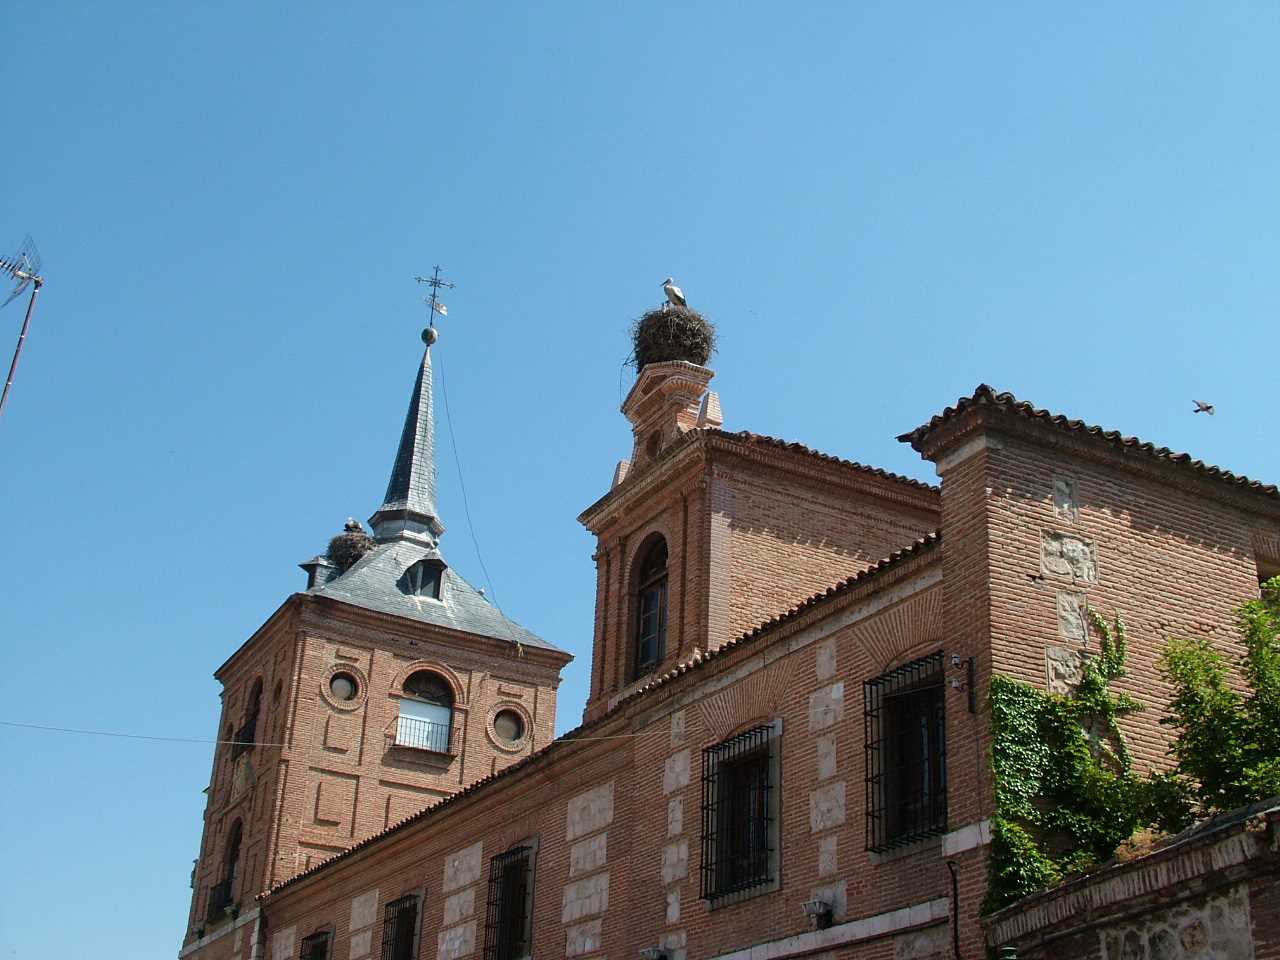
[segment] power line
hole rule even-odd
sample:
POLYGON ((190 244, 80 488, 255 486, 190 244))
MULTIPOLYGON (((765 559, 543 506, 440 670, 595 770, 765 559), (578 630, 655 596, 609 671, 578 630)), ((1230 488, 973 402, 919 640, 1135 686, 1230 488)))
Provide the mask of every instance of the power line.
POLYGON ((448 430, 466 519, 470 535, 477 558, 489 590, 489 596, 495 608, 503 614, 493 586, 493 582, 483 558, 473 522, 452 419, 447 386, 447 380, 441 359, 437 356, 436 364, 440 371, 440 377, 448 430))
MULTIPOLYGON (((283 748, 289 744, 216 739, 175 737, 121 732, 83 729, 5 720, 0 720, 0 725, 17 728, 78 735, 129 739, 158 742, 170 742, 195 744, 240 745, 256 747, 283 748)), ((578 742, 635 739, 661 735, 666 736, 669 731, 659 730, 646 733, 624 734, 588 737, 556 738, 553 742, 578 742)))

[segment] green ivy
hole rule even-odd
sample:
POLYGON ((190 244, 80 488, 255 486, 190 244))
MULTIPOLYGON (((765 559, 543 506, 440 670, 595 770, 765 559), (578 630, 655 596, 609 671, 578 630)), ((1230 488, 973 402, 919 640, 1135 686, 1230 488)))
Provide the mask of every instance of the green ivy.
POLYGON ((1175 689, 1169 717, 1160 722, 1179 729, 1169 753, 1177 760, 1174 772, 1157 778, 1165 802, 1159 806, 1159 824, 1172 832, 1181 829, 1198 816, 1208 816, 1280 794, 1280 576, 1263 583, 1261 598, 1243 604, 1236 613, 1245 655, 1240 667, 1250 693, 1244 695, 1228 683, 1228 661, 1204 639, 1170 639, 1161 661, 1162 673, 1175 689))
POLYGON ((996 674, 991 680, 990 705, 995 798, 988 892, 983 909, 988 913, 1055 883, 1064 876, 1104 861, 1143 823, 1151 792, 1147 782, 1133 774, 1130 755, 1117 721, 1142 707, 1130 697, 1110 691, 1110 682, 1124 674, 1127 651, 1125 625, 1118 615, 1112 625, 1090 610, 1089 618, 1100 638, 1100 653, 1086 660, 1078 688, 1069 695, 1052 694, 1027 683, 996 674))

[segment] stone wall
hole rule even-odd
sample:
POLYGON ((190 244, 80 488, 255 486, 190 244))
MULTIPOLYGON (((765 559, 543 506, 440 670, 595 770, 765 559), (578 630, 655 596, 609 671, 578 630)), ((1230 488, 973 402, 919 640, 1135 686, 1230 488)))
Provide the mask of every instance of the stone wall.
POLYGON ((992 946, 1015 946, 1020 960, 1272 960, 1280 954, 1280 799, 1245 812, 1223 816, 1136 860, 1111 867, 1015 904, 991 917, 986 924, 987 942, 992 946))

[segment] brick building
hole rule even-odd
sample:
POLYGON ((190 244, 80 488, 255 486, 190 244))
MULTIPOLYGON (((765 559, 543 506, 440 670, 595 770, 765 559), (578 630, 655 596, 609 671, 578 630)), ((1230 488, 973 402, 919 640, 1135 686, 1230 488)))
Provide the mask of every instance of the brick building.
POLYGON ((634 454, 615 469, 612 488, 578 518, 598 539, 591 687, 581 727, 552 740, 558 673, 570 657, 505 617, 444 562, 434 490, 430 336, 383 504, 371 519, 372 542, 351 529, 329 554, 307 562, 308 589, 289 598, 216 673, 224 688, 221 747, 215 758, 183 958, 194 960, 624 958, 758 960, 819 954, 870 960, 983 956, 982 902, 992 802, 983 701, 993 671, 1061 690, 1072 685, 1089 645, 1084 606, 1123 614, 1130 626, 1130 672, 1117 686, 1151 707, 1123 721, 1138 766, 1162 765, 1168 732, 1157 723, 1168 694, 1155 665, 1166 636, 1207 635, 1232 652, 1235 607, 1280 567, 1280 491, 1160 448, 1048 413, 984 386, 902 438, 937 467, 938 488, 762 435, 725 432, 710 368, 681 358, 644 365, 622 408, 634 431, 634 454))

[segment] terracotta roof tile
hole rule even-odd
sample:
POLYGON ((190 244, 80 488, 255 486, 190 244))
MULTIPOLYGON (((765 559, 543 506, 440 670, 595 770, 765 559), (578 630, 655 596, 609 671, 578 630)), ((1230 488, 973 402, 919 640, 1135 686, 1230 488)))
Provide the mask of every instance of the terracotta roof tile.
POLYGON ((898 441, 909 443, 917 450, 921 450, 924 438, 933 431, 972 407, 988 406, 1032 420, 1037 420, 1061 429, 1097 438, 1125 452, 1134 452, 1154 459, 1182 465, 1202 475, 1269 496, 1280 497, 1280 491, 1275 484, 1265 484, 1193 458, 1189 454, 1177 452, 1142 440, 1035 407, 1007 392, 998 392, 987 384, 980 384, 971 397, 960 398, 954 407, 947 407, 927 423, 899 436, 898 441))
POLYGON ((878 477, 924 490, 937 491, 938 487, 932 484, 822 452, 797 442, 792 442, 769 436, 746 431, 730 432, 718 429, 704 429, 705 434, 726 438, 759 446, 783 449, 823 461, 855 469, 878 477))

